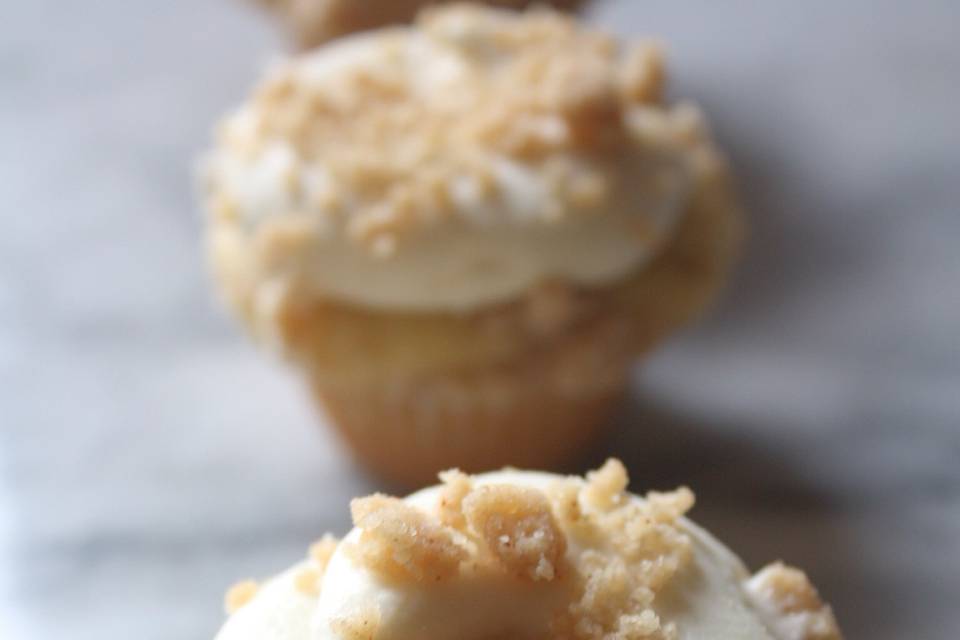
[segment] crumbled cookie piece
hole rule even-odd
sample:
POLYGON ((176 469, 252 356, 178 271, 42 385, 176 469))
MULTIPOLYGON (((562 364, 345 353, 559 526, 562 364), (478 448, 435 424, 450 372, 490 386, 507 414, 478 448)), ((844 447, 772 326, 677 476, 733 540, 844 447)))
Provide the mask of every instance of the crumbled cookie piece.
POLYGON ((461 562, 467 558, 466 550, 454 540, 454 532, 418 509, 396 498, 377 494, 364 498, 356 499, 351 502, 351 511, 354 523, 361 531, 359 542, 350 549, 365 566, 393 579, 436 582, 454 577, 457 573, 461 562))
POLYGON ((817 592, 803 571, 778 562, 763 568, 753 579, 753 584, 759 591, 767 596, 783 612, 791 613, 817 611, 824 605, 817 592))
POLYGON ((601 469, 587 473, 587 483, 583 491, 584 500, 589 504, 601 510, 608 510, 623 503, 626 498, 626 490, 628 483, 628 478, 625 466, 617 459, 608 459, 601 469))
POLYGON ((338 540, 330 534, 325 534, 321 539, 311 545, 309 549, 308 555, 311 560, 316 566, 318 570, 322 575, 325 571, 330 559, 337 548, 338 540))
POLYGON ((646 494, 645 499, 650 515, 656 522, 672 523, 692 509, 695 503, 695 497, 692 491, 686 487, 680 487, 674 491, 666 493, 651 491, 646 494))
POLYGON ((231 586, 225 595, 224 602, 225 609, 228 614, 232 614, 241 608, 251 600, 256 594, 259 589, 258 582, 251 580, 244 580, 231 586))
POLYGON ((554 580, 563 569, 566 541, 554 518, 550 504, 543 492, 533 489, 507 485, 482 486, 468 495, 463 502, 463 510, 469 524, 484 542, 487 548, 505 569, 517 577, 538 581, 554 580))
POLYGON ((336 632, 338 636, 344 640, 372 640, 376 637, 380 622, 380 613, 376 605, 371 605, 347 617, 334 619, 330 625, 332 630, 336 632))
POLYGON ((647 587, 642 576, 634 573, 634 567, 621 558, 591 550, 583 553, 578 562, 578 569, 584 580, 580 597, 571 604, 568 610, 554 621, 553 632, 558 635, 583 640, 631 640, 635 638, 649 638, 659 640, 670 638, 669 628, 663 625, 653 610, 654 591, 647 587))
POLYGON ((625 639, 642 638, 651 638, 668 635, 665 628, 661 626, 661 621, 655 612, 649 609, 637 614, 633 614, 621 616, 617 622, 617 628, 613 635, 617 638, 625 639))
POLYGON ((583 482, 580 478, 570 477, 555 482, 547 489, 546 493, 553 507, 558 520, 565 529, 573 529, 586 520, 586 515, 580 501, 583 482))
POLYGON ((661 101, 666 82, 663 57, 660 47, 652 43, 638 43, 629 49, 626 55, 618 77, 619 84, 625 98, 635 103, 652 103, 661 101))
POLYGON ((771 625, 776 630, 790 630, 790 637, 800 640, 842 640, 842 636, 831 608, 822 601, 814 586, 803 571, 778 562, 764 568, 751 578, 747 588, 758 608, 766 614, 771 625))
POLYGON ((561 526, 586 550, 571 559, 577 573, 583 580, 579 596, 564 614, 555 621, 553 630, 556 635, 584 640, 626 640, 636 638, 663 640, 676 637, 675 626, 660 620, 653 609, 654 598, 692 558, 691 542, 678 525, 678 520, 693 503, 692 493, 685 489, 663 494, 652 493, 643 501, 632 499, 626 492, 629 480, 626 470, 620 461, 611 459, 600 469, 587 474, 586 480, 566 479, 551 486, 549 494, 561 526))
POLYGON ((309 597, 315 597, 319 595, 320 591, 320 582, 322 578, 322 572, 315 567, 310 566, 299 569, 294 577, 294 584, 296 589, 302 594, 309 597))
POLYGON ((630 502, 610 512, 598 515, 598 524, 607 534, 607 538, 618 550, 621 558, 631 564, 634 575, 641 576, 645 586, 657 591, 671 580, 689 561, 692 555, 692 548, 689 536, 677 526, 677 519, 685 513, 683 507, 692 503, 684 490, 666 494, 656 494, 663 503, 672 502, 670 509, 663 505, 654 505, 648 500, 641 502, 630 502), (665 518, 668 513, 674 516, 669 519, 665 518))
POLYGON ((473 489, 472 482, 469 476, 456 468, 439 473, 439 477, 443 484, 438 501, 437 509, 440 522, 445 525, 461 531, 465 529, 466 521, 463 511, 463 500, 473 489))

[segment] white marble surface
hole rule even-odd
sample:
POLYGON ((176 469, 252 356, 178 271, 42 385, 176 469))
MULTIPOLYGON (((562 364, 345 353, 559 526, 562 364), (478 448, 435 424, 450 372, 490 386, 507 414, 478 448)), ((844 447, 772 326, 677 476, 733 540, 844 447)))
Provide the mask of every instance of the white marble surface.
MULTIPOLYGON (((258 16, 227 0, 143 2, 38 0, 5 6, 0 51, 0 188, 3 229, 0 239, 0 637, 14 639, 209 638, 221 620, 221 589, 233 579, 266 573, 295 560, 324 529, 345 530, 347 498, 372 488, 320 429, 294 378, 253 350, 209 298, 188 169, 216 114, 238 99, 279 41, 258 16)), ((696 516, 756 564, 780 557, 807 566, 854 639, 956 639, 960 614, 960 128, 955 120, 960 102, 960 4, 944 1, 813 0, 804 2, 626 0, 605 5, 594 18, 625 32, 660 34, 670 45, 677 92, 703 101, 742 174, 754 230, 742 270, 718 313, 659 352, 638 375, 636 399, 620 421, 628 428, 591 457, 614 451, 630 462, 638 487, 690 483, 701 494, 696 516)))

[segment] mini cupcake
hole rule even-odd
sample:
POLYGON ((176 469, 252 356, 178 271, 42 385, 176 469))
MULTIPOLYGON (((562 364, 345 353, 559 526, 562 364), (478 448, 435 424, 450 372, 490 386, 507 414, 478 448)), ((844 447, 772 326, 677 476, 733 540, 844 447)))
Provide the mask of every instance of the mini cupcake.
POLYGON ((204 190, 209 216, 209 246, 218 281, 228 300, 259 341, 277 348, 302 370, 318 400, 357 456, 388 478, 415 485, 450 465, 474 472, 508 464, 548 468, 577 451, 604 425, 624 393, 632 362, 702 310, 723 283, 738 244, 741 220, 724 160, 714 147, 694 106, 665 104, 660 53, 650 44, 624 46, 553 11, 512 12, 461 6, 423 13, 415 25, 350 37, 274 68, 249 102, 225 121, 206 165, 204 190))
MULTIPOLYGON (((449 4, 452 0, 257 0, 260 4, 277 15, 294 37, 299 47, 305 49, 314 47, 332 39, 360 31, 364 31, 391 25, 410 22, 420 10, 432 5, 449 4)), ((572 10, 583 4, 586 0, 480 0, 484 4, 497 7, 521 9, 536 4, 572 10)))
POLYGON ((835 617, 802 571, 776 563, 750 577, 739 559, 707 532, 683 517, 695 500, 688 489, 639 497, 626 492, 627 476, 620 462, 612 461, 583 479, 532 472, 504 471, 472 477, 456 471, 440 474, 444 483, 401 500, 377 494, 351 502, 355 527, 340 543, 328 536, 314 546, 308 559, 260 586, 250 580, 235 587, 226 596, 230 616, 216 640, 492 640, 703 640, 841 640, 835 617))

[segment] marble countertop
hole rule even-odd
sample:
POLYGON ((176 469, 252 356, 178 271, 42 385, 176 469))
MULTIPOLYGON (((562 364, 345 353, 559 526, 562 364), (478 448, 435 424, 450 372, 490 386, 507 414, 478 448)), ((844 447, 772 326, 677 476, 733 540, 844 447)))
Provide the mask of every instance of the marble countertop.
MULTIPOLYGON (((211 298, 199 243, 200 221, 192 201, 190 167, 217 114, 238 100, 265 62, 280 49, 278 38, 255 13, 232 1, 62 2, 43 0, 6 6, 0 53, 0 187, 3 227, 0 237, 0 637, 13 639, 210 638, 222 619, 221 592, 233 579, 267 574, 297 559, 321 532, 347 529, 347 500, 376 486, 351 466, 318 420, 294 377, 250 346, 211 298)), ((625 0, 602 5, 592 19, 623 32, 660 35, 669 46, 675 93, 702 102, 741 174, 753 230, 745 258, 729 294, 713 316, 674 340, 637 371, 635 393, 617 435, 590 454, 591 461, 613 452, 629 461, 637 488, 690 484, 700 495, 694 515, 755 565, 780 557, 809 569, 853 640, 956 639, 960 618, 960 132, 956 119, 960 95, 960 7, 950 0, 908 3, 871 0, 789 2, 625 0)))

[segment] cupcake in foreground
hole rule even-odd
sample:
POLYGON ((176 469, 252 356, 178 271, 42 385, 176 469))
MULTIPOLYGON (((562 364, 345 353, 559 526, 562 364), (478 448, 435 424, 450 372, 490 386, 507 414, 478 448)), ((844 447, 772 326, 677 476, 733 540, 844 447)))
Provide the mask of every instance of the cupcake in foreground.
POLYGON ((584 478, 508 470, 471 477, 456 471, 441 473, 443 483, 402 500, 377 494, 351 502, 355 527, 340 543, 328 536, 311 548, 310 558, 260 586, 253 582, 240 583, 227 594, 227 608, 232 613, 216 640, 666 640, 838 640, 842 638, 833 615, 802 571, 776 563, 751 576, 732 552, 682 515, 693 505, 693 494, 687 489, 638 497, 626 492, 627 476, 622 464, 613 460, 584 478))
MULTIPOLYGON (((305 49, 316 46, 331 39, 358 32, 411 21, 421 9, 438 4, 449 4, 451 0, 258 0, 260 4, 276 14, 286 25, 300 47, 305 49)), ((521 9, 535 4, 552 6, 563 9, 574 9, 583 4, 583 0, 481 0, 484 4, 497 7, 521 9)))
POLYGON ((460 5, 423 13, 416 25, 350 37, 274 69, 250 101, 222 124, 217 145, 205 165, 204 195, 209 213, 209 246, 219 283, 233 307, 260 341, 276 347, 304 371, 314 392, 356 454, 384 476, 419 485, 451 465, 473 472, 503 466, 550 467, 580 448, 603 425, 622 396, 633 361, 704 308, 723 282, 740 236, 740 217, 725 165, 692 105, 665 105, 660 54, 652 45, 622 46, 558 13, 540 9, 523 14, 460 5))

